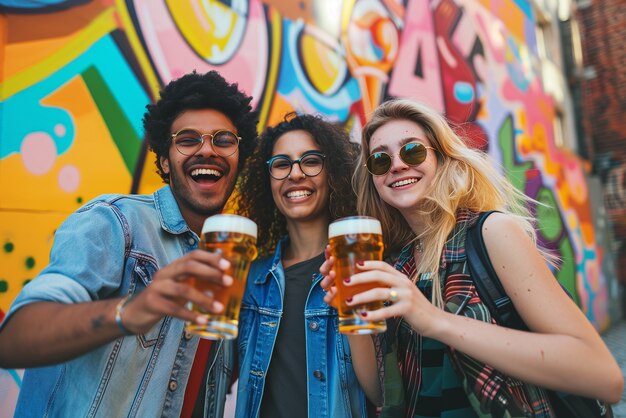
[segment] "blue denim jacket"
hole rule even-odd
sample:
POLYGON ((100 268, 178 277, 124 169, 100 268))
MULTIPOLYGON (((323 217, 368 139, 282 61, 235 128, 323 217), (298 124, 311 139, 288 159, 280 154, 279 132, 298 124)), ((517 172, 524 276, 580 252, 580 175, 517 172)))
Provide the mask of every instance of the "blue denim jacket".
MULTIPOLYGON (((10 308, 4 323, 19 309, 27 304, 39 301, 53 301, 63 303, 79 303, 119 297, 131 293, 138 293, 151 283, 154 272, 198 246, 198 236, 187 227, 169 187, 165 186, 151 195, 106 195, 93 200, 70 216, 56 232, 49 265, 23 289, 10 308)), ((186 387, 199 339, 184 332, 184 322, 167 316, 145 334, 118 339, 78 358, 54 366, 26 369, 14 417, 179 417, 186 387)), ((215 343, 212 348, 205 417, 222 417, 225 397, 232 369, 234 343, 215 343)), ((54 318, 41 318, 41 321, 54 321, 54 318)))
MULTIPOLYGON (((323 301, 324 293, 319 284, 323 276, 318 273, 312 282, 305 308, 308 399, 308 416, 318 418, 366 417, 365 396, 358 383, 352 364, 350 349, 346 336, 339 334, 337 311, 329 306, 323 301)), ((255 261, 251 267, 246 286, 240 314, 239 331, 239 377, 236 412, 236 418, 258 417, 264 388, 266 374, 268 370, 283 311, 284 280, 284 271, 281 261, 281 250, 287 239, 283 239, 277 247, 274 256, 255 261)))

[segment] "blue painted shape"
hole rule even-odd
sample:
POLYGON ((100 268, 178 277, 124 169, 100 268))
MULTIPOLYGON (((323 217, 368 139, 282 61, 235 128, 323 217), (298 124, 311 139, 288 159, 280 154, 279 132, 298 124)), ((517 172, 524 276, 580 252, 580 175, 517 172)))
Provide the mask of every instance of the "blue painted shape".
POLYGON ((22 9, 33 10, 47 8, 51 6, 56 6, 60 5, 64 3, 75 3, 75 0, 0 0, 0 6, 10 7, 14 9, 22 9))
POLYGON ((456 100, 461 103, 466 104, 473 102, 475 95, 473 86, 469 83, 461 81, 454 82, 453 93, 456 100))
POLYGON ((18 387, 19 388, 21 387, 22 381, 22 380, 20 376, 17 372, 16 370, 10 369, 5 369, 8 373, 13 379, 18 387))
POLYGON ((527 72, 523 66, 522 59, 519 48, 512 37, 508 37, 507 41, 507 45, 512 56, 512 61, 506 61, 505 66, 508 74, 511 80, 521 92, 525 92, 529 87, 531 82, 532 74, 527 74, 527 72))
POLYGON ((283 41, 280 65, 280 72, 278 79, 277 92, 293 105, 296 109, 305 111, 309 113, 319 113, 333 120, 346 121, 349 115, 351 105, 361 98, 361 94, 357 81, 353 78, 348 79, 334 94, 324 95, 312 86, 301 65, 293 60, 299 60, 298 43, 298 38, 301 33, 304 23, 300 21, 292 21, 283 19, 283 41))
POLYGON ((46 132, 55 142, 58 156, 65 153, 71 146, 75 138, 75 126, 72 116, 67 110, 40 104, 44 99, 75 78, 80 76, 89 67, 95 67, 109 87, 111 92, 139 138, 143 138, 142 118, 146 105, 151 101, 110 35, 107 35, 96 42, 76 59, 41 81, 7 98, 0 106, 0 111, 3 121, 0 131, 2 142, 0 149, 0 159, 19 152, 23 140, 28 134, 36 132, 46 132), (56 135, 54 127, 60 124, 66 129, 63 136, 56 135))
POLYGON ((521 11, 531 20, 534 21, 534 16, 531 4, 532 3, 528 0, 513 0, 513 3, 518 6, 521 11))

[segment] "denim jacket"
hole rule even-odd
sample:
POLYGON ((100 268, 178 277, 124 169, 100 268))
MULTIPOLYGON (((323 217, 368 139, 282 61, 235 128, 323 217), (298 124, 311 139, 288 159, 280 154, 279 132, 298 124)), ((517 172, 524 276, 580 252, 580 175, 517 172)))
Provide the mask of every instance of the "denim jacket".
MULTIPOLYGON (((137 294, 150 284, 156 271, 197 247, 198 237, 185 223, 169 186, 165 186, 151 195, 104 195, 90 202, 71 215, 56 232, 49 265, 23 289, 10 308, 4 323, 20 308, 30 303, 41 301, 76 303, 121 297, 130 293, 137 294)), ((145 334, 120 338, 68 362, 46 367, 26 369, 14 417, 179 417, 182 406, 185 389, 200 338, 184 332, 184 321, 166 316, 145 334)), ((209 362, 212 366, 208 377, 205 417, 222 417, 225 397, 232 369, 234 344, 222 342, 214 344, 209 362)), ((55 319, 41 318, 42 322, 55 319)))
MULTIPOLYGON (((323 276, 318 273, 313 279, 305 307, 306 344, 308 399, 308 416, 318 418, 366 417, 365 397, 358 383, 353 369, 350 349, 346 336, 339 333, 337 311, 323 301, 324 293, 319 284, 323 276)), ((265 384, 265 376, 268 371, 283 312, 283 299, 285 282, 284 271, 281 261, 281 250, 286 242, 284 238, 277 247, 274 256, 255 261, 251 267, 241 307, 239 326, 239 377, 236 412, 235 417, 240 418, 258 417, 265 384)))

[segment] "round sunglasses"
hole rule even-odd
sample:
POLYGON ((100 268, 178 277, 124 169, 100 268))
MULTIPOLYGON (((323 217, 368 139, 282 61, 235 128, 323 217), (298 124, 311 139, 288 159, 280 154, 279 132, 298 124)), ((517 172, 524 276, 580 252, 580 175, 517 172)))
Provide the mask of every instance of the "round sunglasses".
MULTIPOLYGON (((418 143, 408 143, 401 147, 398 154, 401 160, 406 164, 410 166, 415 166, 420 164, 425 161, 427 154, 427 149, 435 150, 435 148, 418 143)), ((365 165, 370 174, 377 176, 381 176, 387 174, 391 168, 393 156, 385 152, 375 152, 368 157, 365 165)))

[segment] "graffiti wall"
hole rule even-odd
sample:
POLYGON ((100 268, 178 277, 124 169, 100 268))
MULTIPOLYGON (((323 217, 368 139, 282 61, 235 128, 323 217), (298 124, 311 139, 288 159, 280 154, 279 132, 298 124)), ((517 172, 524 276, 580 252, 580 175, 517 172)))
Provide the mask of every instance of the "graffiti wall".
POLYGON ((564 260, 557 276, 598 329, 608 326, 606 283, 601 268, 602 251, 596 244, 582 165, 575 155, 554 145, 553 125, 556 115, 553 100, 542 87, 535 35, 535 18, 529 0, 218 0, 108 0, 86 1, 39 0, 27 2, 0 0, 0 266, 0 322, 18 291, 46 265, 55 229, 69 213, 98 194, 118 192, 148 193, 160 186, 153 159, 142 140, 141 118, 146 105, 156 97, 161 86, 187 72, 215 69, 253 95, 263 126, 279 121, 287 111, 316 112, 342 124, 356 136, 370 111, 387 97, 415 97, 441 110, 468 135, 474 146, 486 149, 521 190, 552 208, 538 208, 540 241, 564 260))

